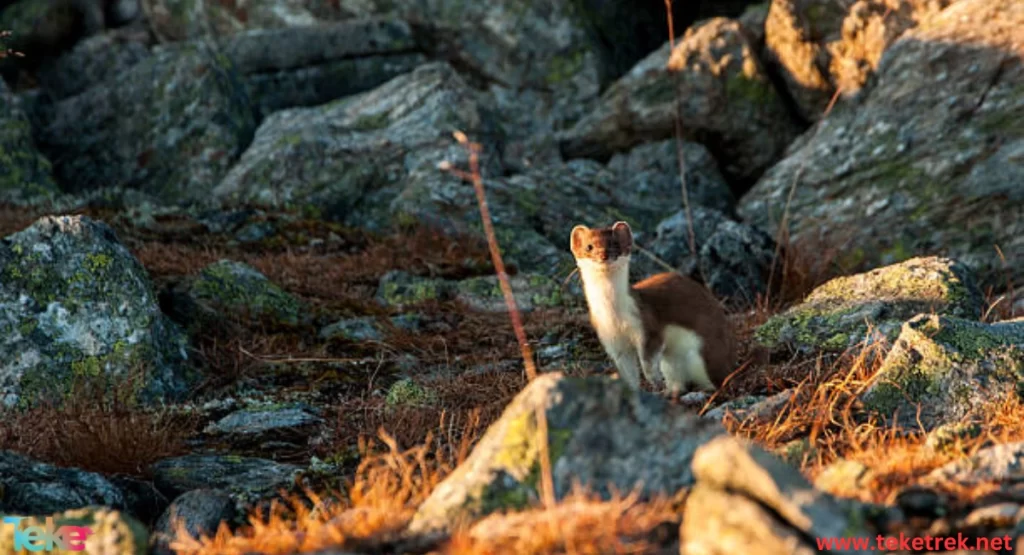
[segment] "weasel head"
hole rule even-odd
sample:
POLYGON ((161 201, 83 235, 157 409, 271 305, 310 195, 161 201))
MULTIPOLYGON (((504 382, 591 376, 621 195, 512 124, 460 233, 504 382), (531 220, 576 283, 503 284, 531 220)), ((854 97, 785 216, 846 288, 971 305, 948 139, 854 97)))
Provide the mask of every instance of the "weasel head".
POLYGON ((616 273, 621 270, 628 270, 633 242, 632 230, 625 221, 620 221, 607 228, 589 228, 583 225, 578 225, 573 228, 571 235, 571 250, 579 267, 582 272, 616 273))

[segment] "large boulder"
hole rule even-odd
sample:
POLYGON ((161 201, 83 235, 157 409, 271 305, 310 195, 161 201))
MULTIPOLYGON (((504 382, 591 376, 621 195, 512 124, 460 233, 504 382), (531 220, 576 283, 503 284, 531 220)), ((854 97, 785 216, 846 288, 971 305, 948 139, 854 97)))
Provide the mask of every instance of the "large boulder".
POLYGON ((148 45, 137 37, 131 36, 126 37, 113 33, 104 33, 81 41, 64 54, 44 60, 37 73, 40 86, 50 100, 62 100, 76 95, 108 79, 117 79, 137 63, 149 57, 152 53, 148 45))
POLYGON ((960 0, 902 36, 883 55, 877 71, 877 82, 861 103, 842 103, 813 131, 800 138, 782 161, 773 167, 741 201, 740 214, 765 229, 776 230, 787 208, 789 232, 795 243, 811 237, 816 241, 848 242, 846 263, 887 264, 928 252, 954 257, 978 272, 982 286, 1002 286, 1008 277, 1016 283, 1024 282, 1024 265, 1012 263, 1024 249, 1024 191, 1019 176, 1024 168, 1024 94, 1024 51, 1020 29, 1024 22, 1024 5, 1014 0, 960 0), (1007 268, 994 246, 998 246, 1010 262, 1007 268))
POLYGON ((451 67, 443 63, 431 63, 391 80, 374 90, 317 107, 282 110, 271 115, 261 124, 251 145, 213 192, 223 204, 302 210, 332 220, 373 229, 387 228, 390 223, 389 202, 402 188, 407 175, 418 168, 437 173, 437 164, 457 149, 451 134, 459 129, 475 137, 491 132, 491 123, 477 101, 477 95, 451 67))
MULTIPOLYGON (((776 553, 810 554, 824 552, 814 539, 856 538, 869 541, 874 538, 866 524, 867 509, 860 504, 842 501, 816 489, 794 468, 755 445, 731 436, 722 436, 713 439, 697 449, 692 465, 696 483, 686 500, 680 534, 682 541, 681 554, 776 553)), ((855 553, 863 551, 832 545, 827 553, 855 553)))
POLYGON ((191 382, 183 333, 161 313, 146 271, 105 224, 80 216, 49 216, 0 241, 0 338, 0 384, 5 405, 29 406, 43 400, 60 402, 77 380, 104 379, 114 383, 130 383, 137 401, 172 400, 184 396, 191 382))
POLYGON ((147 18, 155 35, 164 42, 175 42, 201 38, 230 37, 250 30, 310 27, 351 16, 350 11, 340 9, 339 3, 314 0, 248 0, 244 2, 210 2, 199 0, 160 0, 148 2, 149 10, 147 18))
POLYGON ((354 20, 321 25, 249 30, 224 40, 223 51, 235 64, 247 84, 254 103, 262 118, 279 109, 317 105, 372 89, 425 63, 426 57, 418 46, 409 25, 402 21, 375 18, 354 20))
POLYGON ((841 352, 865 340, 872 340, 868 333, 891 340, 895 338, 904 322, 919 313, 932 312, 977 320, 982 316, 983 297, 971 272, 959 262, 939 257, 913 259, 860 274, 835 278, 815 289, 802 302, 782 313, 772 317, 755 331, 755 340, 775 351, 787 351, 807 354, 820 351, 841 352))
POLYGON ((8 451, 0 451, 0 486, 4 492, 0 502, 0 514, 43 515, 93 505, 99 505, 123 510, 126 506, 125 497, 119 489, 102 475, 73 468, 60 468, 8 451))
POLYGON ((161 49, 117 75, 80 94, 40 108, 41 125, 36 134, 40 149, 52 156, 56 178, 66 192, 79 193, 101 188, 124 186, 140 189, 167 202, 204 200, 249 142, 255 130, 255 119, 245 86, 231 60, 208 45, 190 43, 161 49))
POLYGON ((922 314, 905 323, 898 338, 876 374, 873 384, 860 396, 866 409, 884 419, 908 428, 931 430, 945 424, 965 422, 981 417, 977 410, 992 402, 1024 392, 1024 321, 1011 321, 992 324, 952 317, 922 314))
POLYGON ((838 88, 845 96, 853 96, 867 83, 886 48, 904 32, 925 18, 937 12, 956 0, 903 0, 896 2, 881 2, 865 0, 771 0, 765 25, 765 38, 767 57, 777 67, 801 115, 811 122, 819 119, 838 88))
POLYGON ((642 499, 657 494, 671 495, 694 483, 690 463, 696 448, 711 438, 726 432, 720 425, 703 420, 649 393, 633 394, 623 382, 602 377, 569 378, 555 373, 539 376, 510 403, 501 417, 487 431, 466 460, 436 488, 419 508, 410 525, 411 532, 451 528, 454 523, 503 510, 522 509, 540 499, 541 446, 544 442, 549 458, 555 497, 559 500, 569 494, 575 481, 606 499, 611 497, 613 488, 625 493, 638 488, 642 499), (538 426, 538 410, 545 411, 546 433, 538 426))
POLYGON ((19 204, 31 203, 52 198, 60 192, 53 178, 51 163, 38 150, 32 136, 32 130, 30 121, 22 106, 19 98, 12 93, 0 79, 0 202, 19 204))
POLYGON ((560 150, 568 158, 582 157, 605 158, 643 142, 665 139, 674 135, 677 112, 684 137, 704 143, 719 162, 726 178, 747 186, 781 156, 788 144, 800 131, 759 61, 749 33, 737 21, 715 18, 689 29, 672 50, 669 43, 645 58, 603 94, 598 107, 560 136, 560 150))

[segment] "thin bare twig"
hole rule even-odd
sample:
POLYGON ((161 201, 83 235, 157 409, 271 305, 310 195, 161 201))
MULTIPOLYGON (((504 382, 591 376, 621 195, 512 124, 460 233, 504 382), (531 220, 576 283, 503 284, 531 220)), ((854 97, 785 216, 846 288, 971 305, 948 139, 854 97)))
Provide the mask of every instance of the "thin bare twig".
MULTIPOLYGON (((441 169, 450 171, 461 178, 468 178, 474 186, 492 261, 496 271, 511 321, 522 355, 528 379, 532 381, 537 375, 532 350, 527 340, 519 311, 507 275, 490 216, 483 183, 479 168, 479 157, 482 147, 479 143, 471 142, 463 132, 457 130, 454 134, 455 139, 466 148, 469 157, 470 173, 466 173, 453 169, 449 163, 442 163, 441 169)), ((555 507, 555 498, 548 442, 548 430, 545 409, 539 404, 534 411, 538 429, 540 454, 542 500, 546 508, 555 507)))

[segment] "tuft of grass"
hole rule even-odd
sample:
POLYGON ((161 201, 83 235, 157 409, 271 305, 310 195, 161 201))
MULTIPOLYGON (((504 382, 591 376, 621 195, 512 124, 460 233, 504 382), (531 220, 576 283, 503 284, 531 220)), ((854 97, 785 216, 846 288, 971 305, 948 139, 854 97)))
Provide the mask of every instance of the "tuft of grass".
POLYGON ((24 410, 12 408, 0 411, 0 449, 15 451, 36 459, 62 467, 75 467, 94 472, 145 477, 149 466, 156 461, 188 452, 186 441, 196 429, 196 420, 188 415, 174 413, 164 409, 139 407, 130 401, 130 384, 121 385, 126 393, 106 394, 99 385, 81 382, 75 386, 61 405, 45 404, 24 410))

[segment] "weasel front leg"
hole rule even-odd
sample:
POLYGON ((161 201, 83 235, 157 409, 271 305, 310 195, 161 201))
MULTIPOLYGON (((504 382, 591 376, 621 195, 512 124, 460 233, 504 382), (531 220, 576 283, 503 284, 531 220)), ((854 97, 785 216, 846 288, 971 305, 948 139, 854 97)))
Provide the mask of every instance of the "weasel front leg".
POLYGON ((663 376, 661 370, 664 348, 663 343, 656 341, 647 341, 642 351, 642 355, 640 359, 644 377, 655 387, 660 388, 663 383, 663 376))
POLYGON ((637 352, 630 344, 624 343, 620 343, 610 344, 606 346, 607 353, 613 361, 618 371, 621 378, 626 381, 630 388, 635 391, 640 391, 640 360, 637 352))

